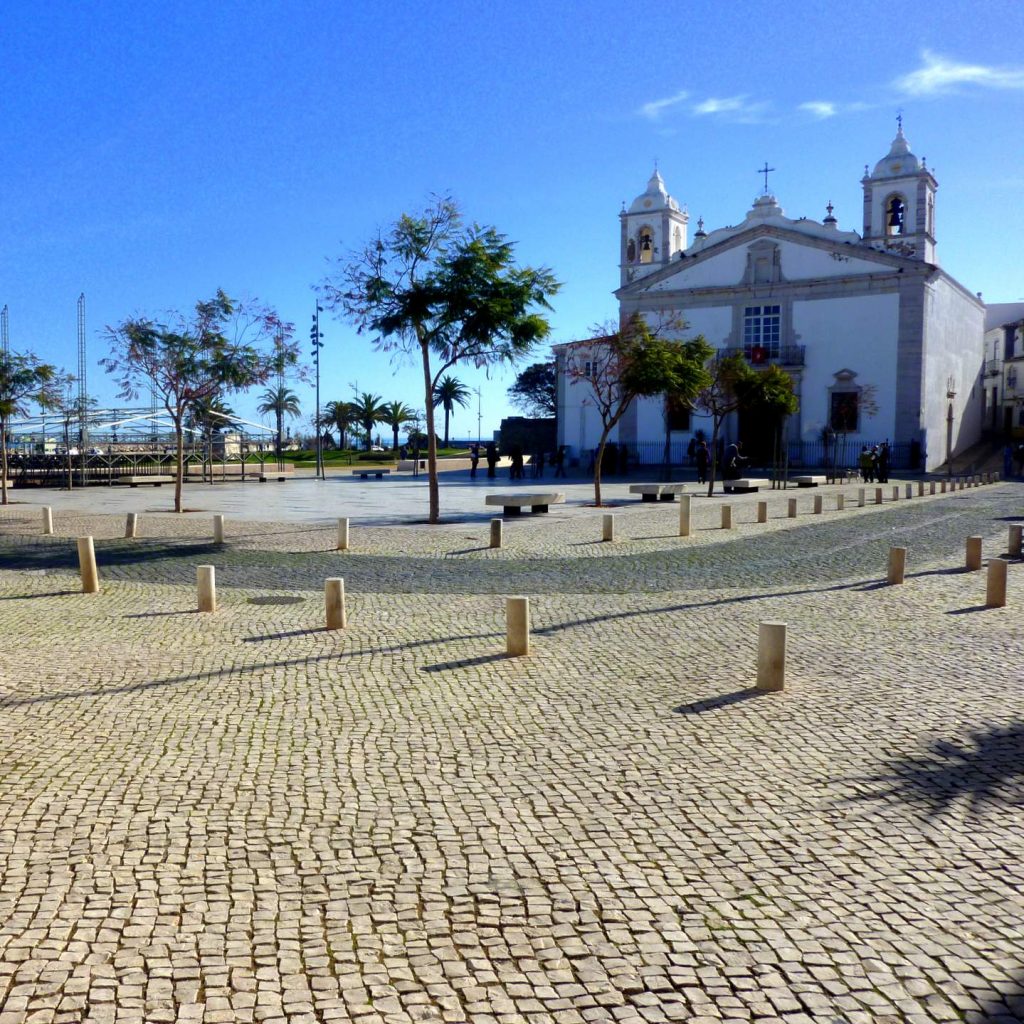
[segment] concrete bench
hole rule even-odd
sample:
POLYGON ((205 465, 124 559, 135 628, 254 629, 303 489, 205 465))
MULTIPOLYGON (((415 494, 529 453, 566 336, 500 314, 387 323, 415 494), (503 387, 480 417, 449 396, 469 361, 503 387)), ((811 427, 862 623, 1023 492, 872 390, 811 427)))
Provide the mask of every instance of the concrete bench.
POLYGON ((259 474, 259 482, 276 481, 283 481, 294 477, 294 471, 289 467, 284 469, 277 469, 265 470, 259 474))
POLYGON ((650 483, 648 484, 631 484, 628 493, 641 495, 641 500, 645 502, 664 501, 673 502, 677 495, 684 493, 685 483, 650 483))
POLYGON ((793 481, 800 487, 816 487, 827 483, 827 477, 824 475, 802 475, 793 477, 793 481))
POLYGON ((524 507, 529 506, 532 513, 547 513, 550 504, 563 503, 565 499, 565 494, 554 492, 544 492, 514 493, 510 492, 503 494, 491 494, 485 496, 485 504, 491 506, 502 506, 504 516, 516 516, 521 514, 524 507))
POLYGON ((770 486, 770 481, 765 478, 739 478, 730 480, 724 480, 722 484, 723 490, 727 492, 738 493, 757 492, 759 488, 766 488, 770 486))
POLYGON ((174 483, 175 479, 174 475, 152 474, 147 474, 143 475, 134 475, 124 476, 117 478, 117 482, 127 484, 133 488, 137 487, 141 484, 157 486, 158 487, 165 483, 174 483))
POLYGON ((391 469, 367 468, 353 470, 352 475, 357 476, 364 480, 368 479, 371 475, 378 479, 383 479, 384 476, 390 474, 391 469))

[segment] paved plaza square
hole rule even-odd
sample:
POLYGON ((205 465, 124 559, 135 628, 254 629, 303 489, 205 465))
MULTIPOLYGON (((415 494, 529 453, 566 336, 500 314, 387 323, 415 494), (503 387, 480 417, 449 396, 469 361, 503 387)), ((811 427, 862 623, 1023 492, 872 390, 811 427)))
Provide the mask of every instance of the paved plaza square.
POLYGON ((721 498, 694 497, 692 536, 678 537, 678 505, 626 500, 626 484, 608 483, 618 539, 601 544, 601 515, 578 480, 549 514, 506 521, 502 549, 488 548, 487 481, 442 483, 443 527, 411 523, 425 514, 425 482, 399 478, 363 484, 337 479, 187 488, 188 515, 168 514, 169 489, 14 492, 0 524, 0 1024, 191 1022, 540 1024, 760 1022, 870 1024, 1024 1021, 1024 564, 1011 558, 1007 607, 985 608, 985 572, 964 571, 964 538, 981 535, 986 560, 1007 552, 1007 525, 1024 518, 1024 484, 1008 483, 858 507, 853 486, 837 513, 835 486, 733 498, 734 530, 719 529, 721 498), (789 623, 786 691, 754 692, 758 622, 789 623), (531 598, 532 653, 505 657, 505 595, 531 598), (74 538, 94 536, 103 590, 81 594, 74 538), (324 579, 345 578, 348 628, 324 631, 324 579), (196 613, 196 565, 216 566, 219 609, 196 613), (884 585, 889 546, 908 548, 906 584, 884 585), (335 551, 336 517, 351 516, 351 551, 335 551), (212 544, 212 513, 226 514, 226 544, 212 544), (123 539, 125 512, 139 512, 139 538, 123 539), (41 505, 53 505, 54 536, 40 532, 41 505), (755 500, 769 500, 769 523, 755 524, 755 500))

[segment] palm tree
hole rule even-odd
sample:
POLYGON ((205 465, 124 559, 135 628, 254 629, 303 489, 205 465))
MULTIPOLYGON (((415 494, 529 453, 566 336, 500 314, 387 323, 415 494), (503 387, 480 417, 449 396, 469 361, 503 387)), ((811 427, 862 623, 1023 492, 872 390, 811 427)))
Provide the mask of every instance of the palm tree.
POLYGON ((358 422, 352 403, 341 401, 331 401, 325 406, 321 416, 319 427, 326 430, 336 429, 339 434, 339 450, 346 448, 346 436, 349 429, 353 424, 358 422))
POLYGON ((351 405, 355 421, 362 427, 366 435, 366 451, 370 450, 372 442, 372 432, 374 424, 384 421, 385 408, 382 402, 381 396, 363 392, 351 405))
POLYGON ((257 407, 258 412, 262 415, 273 413, 276 421, 276 454, 280 459, 283 443, 283 422, 286 415, 294 418, 300 416, 300 406, 297 394, 282 384, 275 387, 268 388, 261 397, 260 403, 257 407))
POLYGON ((462 382, 450 375, 446 375, 434 386, 433 399, 433 407, 443 406, 445 414, 444 448, 449 448, 449 420, 456 404, 467 408, 472 393, 462 382))
POLYGON ((393 431, 393 450, 397 451, 399 430, 404 423, 412 422, 415 418, 415 412, 403 403, 397 401, 393 401, 384 406, 381 421, 392 427, 393 431))

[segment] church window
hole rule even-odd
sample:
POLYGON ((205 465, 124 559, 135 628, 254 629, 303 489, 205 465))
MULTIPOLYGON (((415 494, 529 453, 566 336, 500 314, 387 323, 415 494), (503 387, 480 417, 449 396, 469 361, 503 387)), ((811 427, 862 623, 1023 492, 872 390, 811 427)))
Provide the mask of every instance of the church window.
POLYGON ((639 244, 640 262, 644 264, 653 262, 654 252, 654 242, 652 228, 645 226, 640 229, 638 236, 639 244))
POLYGON ((754 363, 758 363, 776 359, 781 355, 780 338, 780 305, 775 305, 745 306, 744 315, 743 340, 745 357, 754 363))
POLYGON ((682 238, 681 229, 677 226, 674 230, 674 242, 673 251, 679 251, 682 247, 682 238))
POLYGON ((677 431, 690 431, 691 411, 689 407, 666 398, 666 406, 667 428, 670 432, 677 431))
POLYGON ((833 390, 830 394, 830 426, 832 430, 838 433, 858 432, 860 391, 837 391, 833 390))
POLYGON ((627 263, 636 263, 636 243, 634 239, 629 239, 627 246, 627 263))
POLYGON ((887 200, 885 218, 886 232, 887 236, 899 236, 905 233, 906 204, 901 196, 893 195, 887 200))

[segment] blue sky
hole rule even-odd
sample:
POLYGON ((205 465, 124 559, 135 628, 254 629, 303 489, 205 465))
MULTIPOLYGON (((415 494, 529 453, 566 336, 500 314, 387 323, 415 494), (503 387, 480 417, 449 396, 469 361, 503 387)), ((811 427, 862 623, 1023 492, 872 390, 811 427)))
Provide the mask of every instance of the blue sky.
MULTIPOLYGON (((316 284, 334 259, 437 192, 451 192, 471 219, 493 224, 517 241, 520 261, 550 266, 564 284, 552 315, 553 341, 572 340, 615 313, 619 205, 643 191, 656 159, 670 192, 710 229, 739 221, 760 189, 756 168, 769 160, 774 193, 790 216, 822 217, 830 199, 842 228, 859 230, 862 168, 885 155, 901 108, 907 138, 939 179, 936 216, 939 257, 946 269, 989 302, 1024 298, 1020 243, 1024 233, 1024 3, 995 1, 973 6, 941 0, 925 5, 704 2, 652 5, 541 2, 447 3, 50 3, 5 5, 0 53, 0 150, 3 154, 0 303, 9 305, 11 345, 75 370, 76 296, 86 292, 91 392, 106 403, 116 392, 96 363, 107 352, 102 329, 134 314, 184 308, 221 287, 234 296, 258 296, 295 322, 305 343, 316 284)), ((418 369, 394 364, 346 324, 327 319, 322 384, 324 400, 350 398, 351 385, 423 408, 418 369)), ((514 372, 483 373, 466 366, 456 373, 470 387, 481 386, 485 434, 511 411, 504 394, 514 372)), ((476 401, 452 424, 455 434, 476 433, 476 401)), ((232 404, 242 414, 253 414, 255 398, 240 396, 232 404)), ((312 412, 312 389, 297 387, 312 412)))

